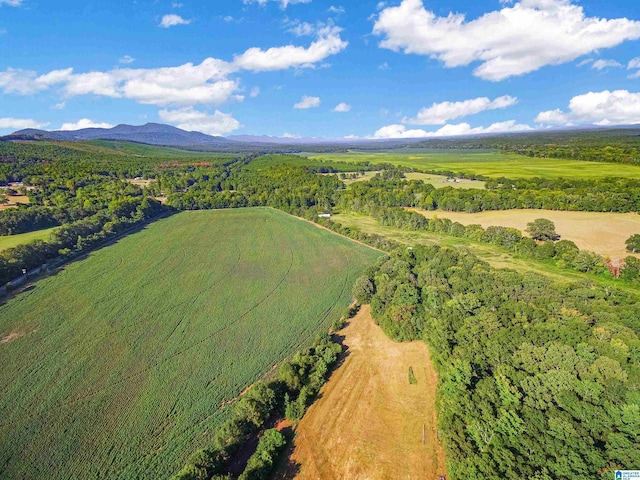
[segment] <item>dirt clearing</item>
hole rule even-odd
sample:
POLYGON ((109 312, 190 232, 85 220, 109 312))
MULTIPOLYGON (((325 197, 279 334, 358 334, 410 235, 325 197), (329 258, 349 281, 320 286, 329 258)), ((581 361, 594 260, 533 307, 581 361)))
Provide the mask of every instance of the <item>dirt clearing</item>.
POLYGON ((625 242, 631 235, 640 233, 640 215, 634 213, 580 212, 525 209, 519 210, 488 211, 476 213, 416 210, 431 219, 435 214, 439 218, 446 218, 464 225, 479 224, 486 228, 490 226, 500 226, 517 228, 527 235, 524 231, 529 223, 539 218, 549 219, 554 222, 558 234, 564 239, 574 241, 579 248, 595 252, 602 255, 614 258, 623 258, 631 254, 626 251, 625 242))
POLYGON ((426 344, 421 342, 397 343, 389 339, 371 318, 369 306, 364 306, 359 313, 340 334, 345 336, 345 344, 348 348, 348 356, 321 391, 321 396, 308 411, 296 430, 295 448, 291 457, 292 464, 297 464, 295 478, 320 480, 329 479, 413 479, 430 480, 446 473, 444 450, 438 441, 435 402, 437 379, 426 344), (411 367, 418 384, 409 384, 409 367, 411 367), (423 445, 423 430, 426 439, 423 445))

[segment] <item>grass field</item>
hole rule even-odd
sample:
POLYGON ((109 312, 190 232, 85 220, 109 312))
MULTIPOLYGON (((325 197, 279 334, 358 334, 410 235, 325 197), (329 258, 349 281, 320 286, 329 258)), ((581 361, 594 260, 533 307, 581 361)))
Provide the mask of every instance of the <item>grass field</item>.
POLYGON ((489 226, 501 226, 517 228, 526 235, 524 231, 529 223, 539 218, 549 219, 555 223, 557 233, 564 239, 573 241, 581 248, 614 258, 623 258, 631 254, 626 251, 625 242, 632 234, 640 234, 640 214, 631 213, 575 212, 525 209, 525 210, 489 211, 475 213, 415 210, 432 219, 435 214, 440 218, 446 218, 464 225, 473 224, 480 224, 485 228, 489 226))
POLYGON ((0 236, 0 251, 20 245, 29 243, 36 240, 47 240, 52 232, 56 227, 47 229, 39 230, 22 234, 4 236, 0 236))
MULTIPOLYGON (((321 398, 309 409, 296 430, 295 448, 289 460, 300 470, 295 478, 302 480, 321 480, 350 479, 354 480, 413 479, 435 480, 446 473, 445 454, 438 440, 435 400, 437 379, 426 344, 422 342, 398 343, 389 339, 370 317, 369 306, 363 306, 360 312, 341 333, 348 348, 348 356, 321 391, 321 398), (409 367, 413 371, 416 384, 409 383, 409 367), (423 427, 426 435, 423 445, 423 427)), ((285 474, 276 478, 294 478, 285 474)))
POLYGON ((0 473, 0 478, 92 479, 164 479, 180 467, 191 452, 207 444, 211 430, 228 416, 227 402, 326 327, 350 304, 352 282, 380 253, 270 208, 218 211, 185 212, 157 222, 73 264, 0 307, 0 473))
POLYGON ((522 178, 538 177, 553 178, 561 177, 570 178, 600 178, 610 176, 640 178, 640 166, 606 163, 575 161, 571 160, 531 158, 511 153, 462 151, 451 153, 443 153, 439 151, 434 153, 354 152, 344 153, 308 154, 308 159, 315 160, 360 163, 360 162, 385 163, 413 168, 419 170, 446 171, 495 177, 522 178))
POLYGON ((113 150, 130 155, 149 157, 189 158, 193 157, 203 161, 213 161, 218 164, 218 160, 228 160, 233 158, 238 155, 223 153, 199 152, 184 150, 179 148, 165 147, 124 141, 108 140, 92 140, 94 141, 81 142, 81 145, 101 147, 103 149, 113 150))
POLYGON ((496 268, 507 268, 522 272, 528 272, 549 277, 556 281, 565 283, 583 281, 595 282, 604 285, 611 285, 635 294, 640 294, 640 289, 633 285, 626 284, 619 281, 598 278, 572 270, 559 268, 551 264, 527 258, 519 258, 499 247, 490 244, 478 242, 464 238, 460 238, 422 231, 411 231, 383 226, 371 216, 347 212, 332 215, 333 220, 345 226, 356 228, 366 233, 380 235, 406 245, 435 245, 467 248, 480 258, 496 268))

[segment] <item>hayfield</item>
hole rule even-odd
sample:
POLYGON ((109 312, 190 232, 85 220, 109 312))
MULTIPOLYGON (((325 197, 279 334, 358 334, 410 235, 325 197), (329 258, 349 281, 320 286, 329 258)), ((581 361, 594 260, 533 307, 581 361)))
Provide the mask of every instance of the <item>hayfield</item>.
POLYGON ((44 229, 26 233, 13 235, 0 236, 0 251, 20 245, 29 243, 36 240, 47 240, 56 227, 44 229))
POLYGON ((56 275, 39 281, 33 288, 0 306, 0 425, 0 478, 71 478, 150 479, 165 478, 178 469, 192 451, 207 444, 211 430, 228 416, 227 402, 326 327, 350 304, 352 282, 380 253, 272 209, 240 210, 185 212, 157 222, 69 266, 56 275))
POLYGON ((511 153, 477 151, 458 151, 451 153, 444 153, 440 151, 429 153, 369 152, 352 151, 347 153, 308 154, 308 158, 317 161, 330 161, 356 163, 367 162, 374 164, 385 163, 413 168, 418 170, 447 171, 491 177, 524 178, 538 177, 549 178, 590 178, 619 177, 636 178, 640 177, 640 166, 606 163, 578 161, 562 159, 551 159, 533 158, 511 153))
POLYGON ((561 238, 575 242, 578 247, 614 258, 623 258, 631 253, 626 251, 625 242, 632 234, 640 234, 640 216, 636 213, 585 212, 538 210, 533 209, 494 211, 489 211, 474 213, 441 211, 433 212, 415 209, 428 218, 433 218, 434 214, 440 218, 446 218, 464 225, 479 224, 486 228, 490 226, 501 226, 517 228, 525 234, 527 224, 539 218, 544 218, 553 221, 561 238))
MULTIPOLYGON (((370 309, 367 304, 340 334, 344 335, 349 354, 321 391, 321 398, 309 409, 296 430, 295 448, 289 460, 300 470, 294 478, 314 480, 345 479, 359 480, 408 479, 435 479, 446 473, 445 454, 437 436, 436 398, 437 376, 426 344, 422 342, 397 343, 389 339, 370 316, 370 309), (413 373, 413 385, 409 379, 409 368, 413 373)), ((275 478, 293 478, 290 472, 283 472, 275 478)))

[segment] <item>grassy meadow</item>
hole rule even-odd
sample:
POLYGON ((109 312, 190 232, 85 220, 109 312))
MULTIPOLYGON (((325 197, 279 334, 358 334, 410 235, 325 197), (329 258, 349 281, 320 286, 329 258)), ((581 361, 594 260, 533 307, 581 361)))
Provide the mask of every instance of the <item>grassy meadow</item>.
POLYGON ((0 432, 0 478, 72 478, 149 479, 166 478, 180 467, 191 452, 207 444, 211 430, 228 416, 228 405, 238 394, 327 326, 341 313, 351 300, 351 288, 356 278, 380 253, 270 208, 237 210, 184 212, 151 224, 141 232, 129 236, 74 263, 0 306, 0 432))
POLYGON ((308 154, 309 159, 315 161, 329 161, 354 163, 369 162, 373 164, 385 163, 422 170, 441 171, 480 175, 489 177, 526 178, 536 177, 551 178, 565 177, 570 178, 588 178, 619 177, 640 178, 640 166, 559 159, 532 158, 512 153, 493 152, 481 151, 477 152, 468 150, 445 153, 441 151, 420 153, 376 152, 361 152, 308 154))
POLYGON ((26 244, 36 240, 47 240, 52 232, 56 227, 39 230, 31 232, 20 234, 4 236, 0 236, 0 251, 18 246, 19 245, 26 244))

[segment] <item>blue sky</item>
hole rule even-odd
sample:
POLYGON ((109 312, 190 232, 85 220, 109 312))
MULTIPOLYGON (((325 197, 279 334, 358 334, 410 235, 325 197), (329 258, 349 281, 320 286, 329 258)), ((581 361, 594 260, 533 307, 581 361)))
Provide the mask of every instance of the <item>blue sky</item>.
POLYGON ((0 135, 28 126, 50 130, 158 122, 215 135, 244 134, 313 137, 420 137, 535 129, 563 125, 640 123, 640 12, 636 0, 487 0, 398 0, 385 2, 361 0, 222 0, 202 1, 142 0, 84 1, 0 0, 0 135))

